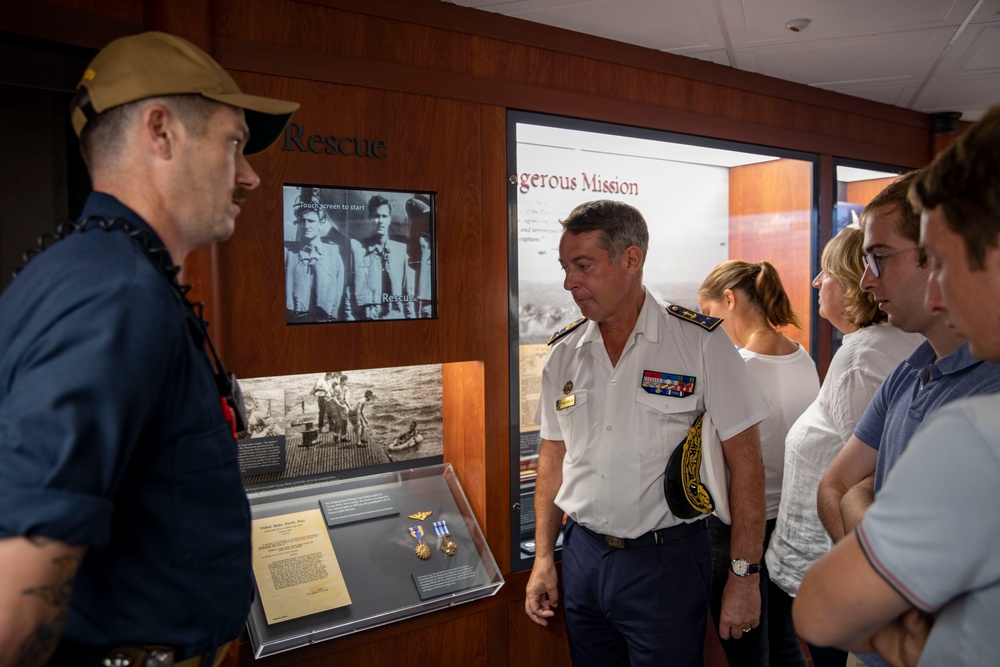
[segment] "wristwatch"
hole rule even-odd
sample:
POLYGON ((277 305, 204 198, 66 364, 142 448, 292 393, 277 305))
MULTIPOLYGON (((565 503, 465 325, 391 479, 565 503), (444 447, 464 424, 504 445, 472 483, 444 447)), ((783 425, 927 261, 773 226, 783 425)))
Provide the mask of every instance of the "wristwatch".
POLYGON ((744 577, 755 574, 760 573, 760 565, 756 563, 750 563, 741 557, 731 560, 730 570, 736 575, 740 577, 744 577))

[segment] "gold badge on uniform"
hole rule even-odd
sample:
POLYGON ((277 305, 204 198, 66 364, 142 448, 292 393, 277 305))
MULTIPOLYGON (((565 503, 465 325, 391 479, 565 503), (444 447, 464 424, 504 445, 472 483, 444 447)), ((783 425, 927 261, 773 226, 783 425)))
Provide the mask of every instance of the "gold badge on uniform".
POLYGON ((567 381, 564 386, 563 389, 563 393, 565 394, 569 394, 572 390, 574 386, 572 381, 567 381))
POLYGON ((556 410, 562 410, 571 407, 575 405, 575 394, 572 394, 557 400, 556 406, 556 410))

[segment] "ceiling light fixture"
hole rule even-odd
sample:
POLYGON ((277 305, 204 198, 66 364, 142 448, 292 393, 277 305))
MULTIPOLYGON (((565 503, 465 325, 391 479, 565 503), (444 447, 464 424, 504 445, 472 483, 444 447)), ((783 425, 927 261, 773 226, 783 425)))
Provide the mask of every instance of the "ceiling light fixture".
POLYGON ((785 28, 793 32, 800 32, 809 26, 811 22, 811 19, 805 18, 799 18, 793 19, 785 23, 785 28))

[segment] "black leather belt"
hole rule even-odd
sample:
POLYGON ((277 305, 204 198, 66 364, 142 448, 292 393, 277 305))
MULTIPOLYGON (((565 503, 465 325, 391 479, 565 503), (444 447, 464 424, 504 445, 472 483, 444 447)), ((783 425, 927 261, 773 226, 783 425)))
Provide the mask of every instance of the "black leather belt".
POLYGON ((653 546, 695 535, 702 531, 706 530, 706 523, 703 519, 694 522, 680 524, 667 528, 651 531, 636 538, 622 538, 598 533, 577 523, 577 525, 596 538, 602 540, 609 546, 621 549, 653 546))

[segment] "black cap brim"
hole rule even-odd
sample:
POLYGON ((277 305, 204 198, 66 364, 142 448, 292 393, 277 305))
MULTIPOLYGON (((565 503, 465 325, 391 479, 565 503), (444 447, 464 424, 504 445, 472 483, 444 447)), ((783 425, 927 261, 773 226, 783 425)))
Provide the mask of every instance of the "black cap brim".
POLYGON ((277 115, 263 113, 244 108, 245 117, 250 133, 249 139, 244 149, 244 155, 252 155, 263 151, 276 141, 282 134, 293 113, 277 115))

